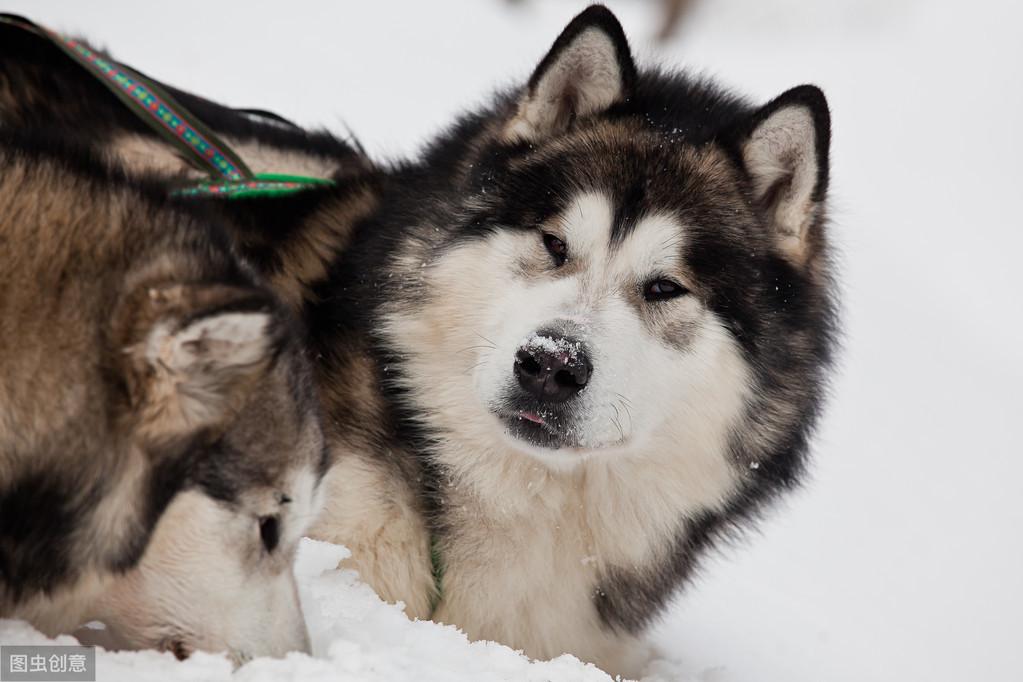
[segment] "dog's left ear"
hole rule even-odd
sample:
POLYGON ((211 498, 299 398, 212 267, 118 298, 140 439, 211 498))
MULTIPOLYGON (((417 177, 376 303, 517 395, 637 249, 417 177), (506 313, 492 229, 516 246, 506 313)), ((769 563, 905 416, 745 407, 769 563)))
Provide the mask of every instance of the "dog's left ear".
POLYGON ((630 96, 636 80, 636 70, 624 32, 616 17, 603 5, 593 5, 574 18, 564 30, 533 74, 519 100, 516 112, 505 128, 504 135, 507 142, 536 141, 568 130, 575 120, 600 113, 630 96))
POLYGON ((814 86, 804 85, 787 91, 767 104, 729 132, 726 138, 749 177, 754 201, 769 223, 779 248, 789 258, 798 264, 804 263, 811 252, 815 236, 813 230, 822 214, 827 191, 829 172, 830 116, 827 102, 821 90, 814 86))

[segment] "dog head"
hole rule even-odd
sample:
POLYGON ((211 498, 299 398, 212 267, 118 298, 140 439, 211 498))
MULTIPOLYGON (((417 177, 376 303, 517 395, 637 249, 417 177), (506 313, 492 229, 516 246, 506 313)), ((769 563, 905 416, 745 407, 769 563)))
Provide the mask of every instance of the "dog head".
POLYGON ((282 655, 291 650, 308 651, 309 645, 292 569, 299 540, 321 506, 319 483, 325 469, 325 449, 310 374, 293 333, 287 329, 289 317, 273 299, 254 287, 220 284, 147 283, 136 288, 115 313, 115 331, 124 354, 120 361, 129 401, 120 418, 131 448, 145 458, 136 488, 144 499, 140 521, 152 527, 145 544, 121 560, 127 565, 102 598, 96 616, 107 624, 117 645, 169 649, 181 658, 194 650, 227 651, 237 663, 258 655, 282 655))
MULTIPOLYGON (((654 456, 686 462, 693 479, 732 481, 735 451, 755 465, 798 429, 826 358, 828 305, 824 213, 828 173, 829 119, 825 98, 815 86, 799 86, 759 108, 681 75, 637 71, 622 29, 608 9, 594 5, 571 22, 521 90, 503 98, 491 112, 465 118, 451 135, 468 140, 455 160, 443 142, 428 153, 428 160, 447 170, 460 197, 455 211, 441 215, 442 200, 429 204, 428 230, 396 261, 420 284, 414 304, 393 304, 386 319, 387 336, 410 365, 403 380, 441 438, 473 460, 499 450, 521 453, 558 468, 593 459, 648 460, 654 456), (743 436, 757 447, 735 448, 743 436)), ((708 497, 719 496, 722 486, 707 485, 708 497)))

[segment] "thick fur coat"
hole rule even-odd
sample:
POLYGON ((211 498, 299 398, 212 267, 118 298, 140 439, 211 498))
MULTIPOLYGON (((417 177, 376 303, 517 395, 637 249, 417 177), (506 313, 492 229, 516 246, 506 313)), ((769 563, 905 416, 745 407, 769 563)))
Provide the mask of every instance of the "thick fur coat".
POLYGON ((319 417, 299 324, 251 269, 238 261, 221 227, 168 204, 161 186, 133 181, 77 148, 0 132, 0 617, 22 617, 50 635, 70 631, 92 619, 106 622, 112 645, 163 648, 183 657, 193 650, 228 651, 235 661, 309 647, 291 567, 297 544, 320 505, 319 484, 327 464, 319 417))
POLYGON ((614 672, 634 673, 642 662, 640 637, 715 540, 750 521, 765 503, 797 483, 823 400, 834 338, 835 304, 827 218, 830 118, 821 90, 801 85, 760 106, 687 74, 636 67, 621 25, 607 9, 595 5, 573 19, 523 87, 497 95, 491 105, 465 115, 431 143, 421 158, 386 166, 370 163, 351 146, 313 134, 256 122, 205 101, 185 99, 224 136, 247 134, 265 148, 329 160, 336 186, 271 201, 192 204, 227 220, 240 251, 267 276, 306 321, 333 464, 326 481, 327 505, 312 534, 350 547, 350 563, 385 599, 403 601, 409 614, 456 624, 474 638, 497 640, 542 658, 568 652, 614 672))

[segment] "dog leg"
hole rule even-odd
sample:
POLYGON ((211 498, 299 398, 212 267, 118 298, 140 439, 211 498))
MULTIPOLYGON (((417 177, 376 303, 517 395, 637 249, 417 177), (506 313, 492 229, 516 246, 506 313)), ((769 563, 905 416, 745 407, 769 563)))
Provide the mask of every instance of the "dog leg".
POLYGON ((359 454, 345 453, 328 473, 324 482, 327 500, 319 520, 308 534, 311 538, 344 545, 351 551, 351 557, 342 561, 339 567, 352 569, 387 602, 404 602, 406 614, 411 618, 428 619, 435 594, 435 589, 430 551, 430 537, 412 493, 398 476, 385 470, 385 466, 359 454))

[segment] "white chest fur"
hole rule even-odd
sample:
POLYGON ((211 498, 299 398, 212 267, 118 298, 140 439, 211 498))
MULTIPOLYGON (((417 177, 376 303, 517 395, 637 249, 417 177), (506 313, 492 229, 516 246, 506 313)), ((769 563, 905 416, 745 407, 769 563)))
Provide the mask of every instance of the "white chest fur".
POLYGON ((441 548, 445 568, 442 600, 434 619, 459 625, 471 638, 500 641, 538 658, 550 658, 568 651, 607 670, 627 674, 636 673, 636 658, 641 656, 636 640, 606 626, 598 615, 594 599, 609 569, 643 573, 665 560, 687 514, 704 505, 683 493, 669 474, 652 462, 626 468, 615 462, 594 460, 570 471, 558 472, 517 455, 502 462, 499 475, 487 481, 454 480, 443 495, 449 531, 441 548))

